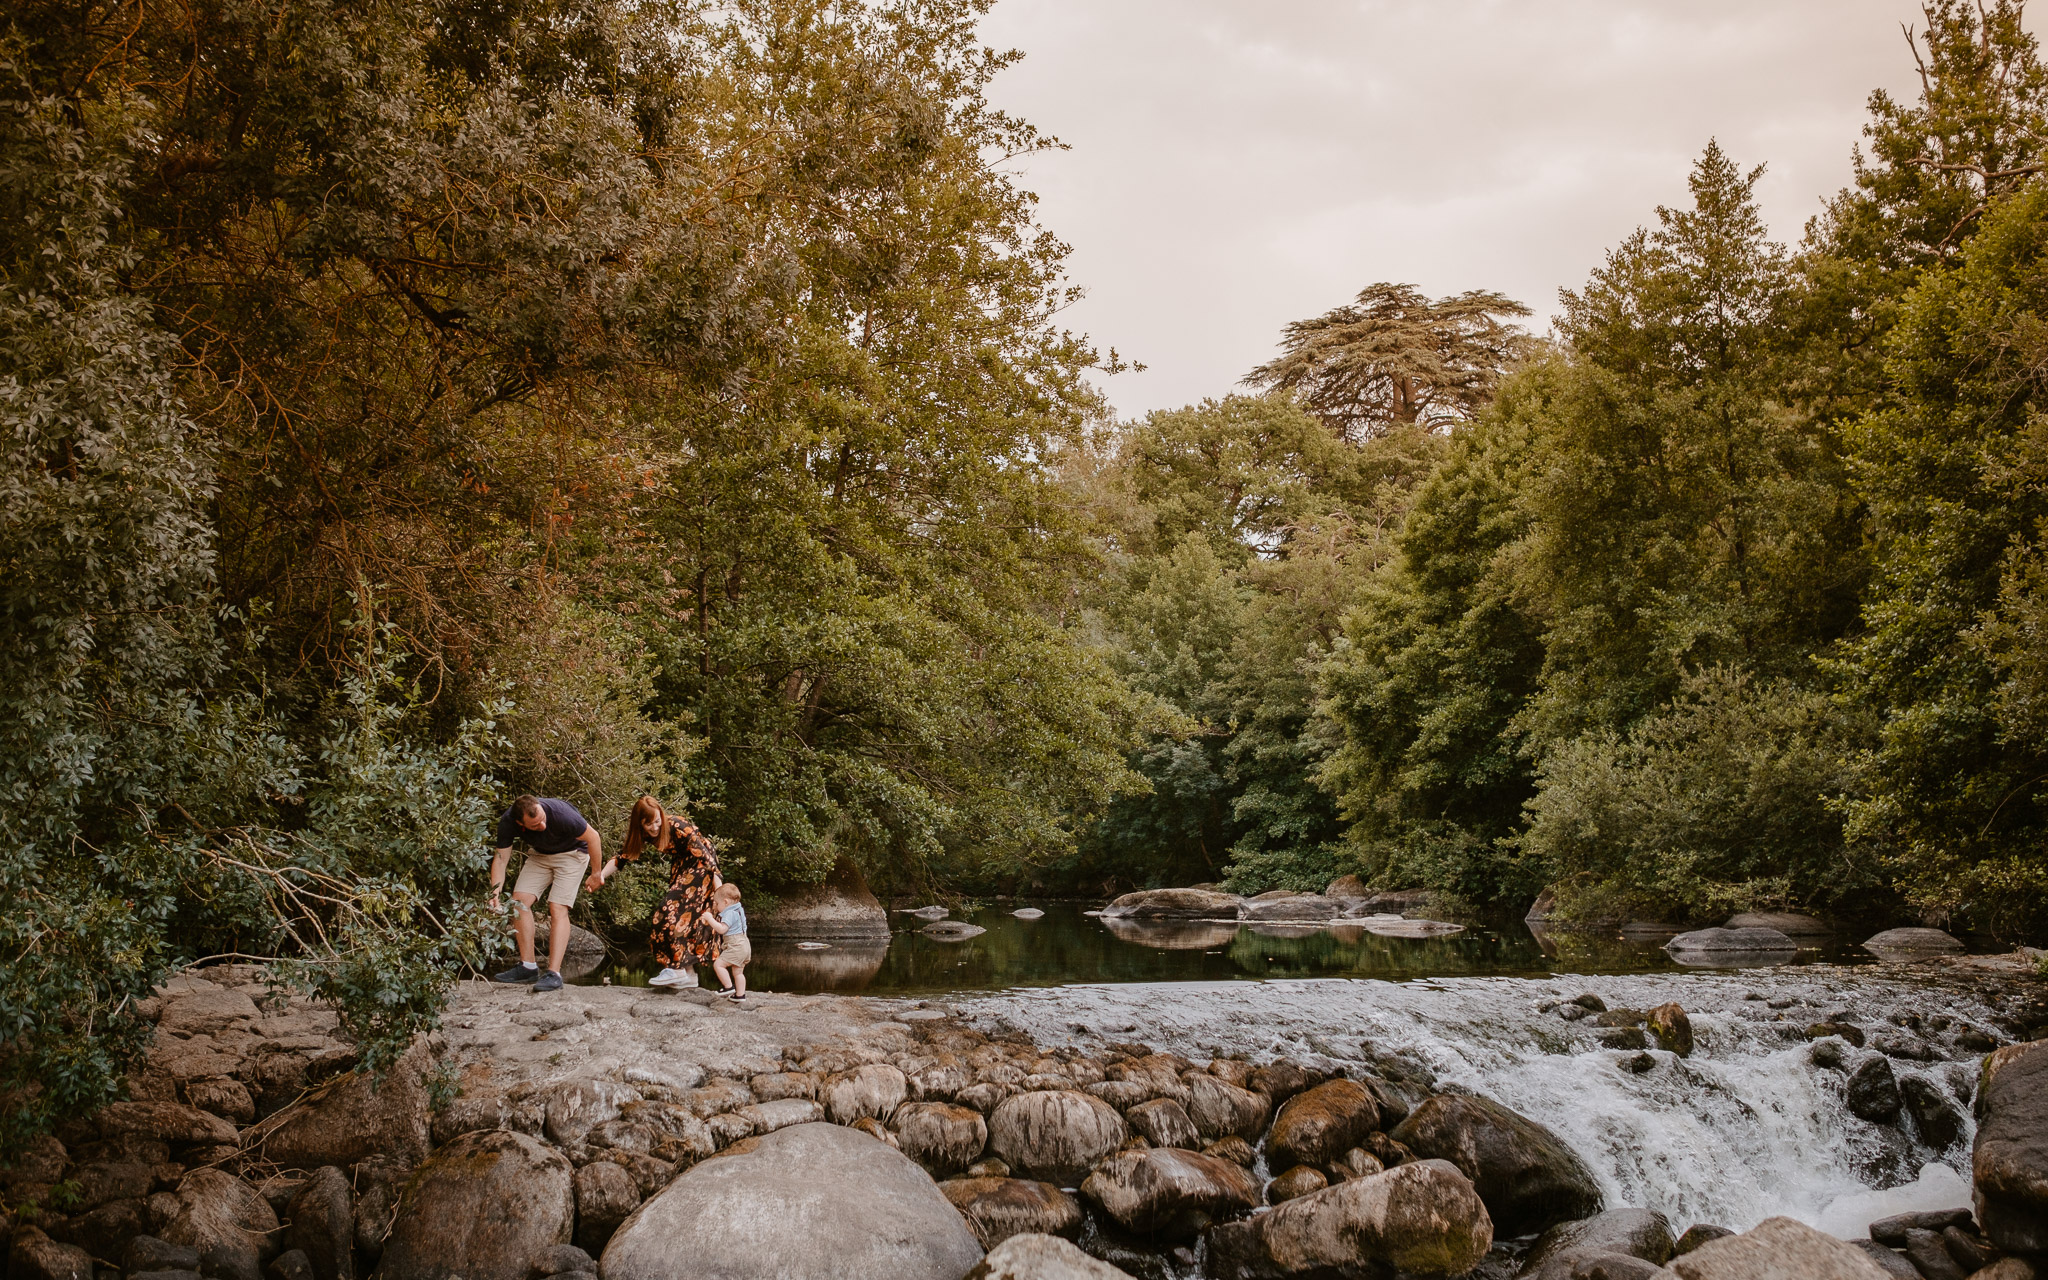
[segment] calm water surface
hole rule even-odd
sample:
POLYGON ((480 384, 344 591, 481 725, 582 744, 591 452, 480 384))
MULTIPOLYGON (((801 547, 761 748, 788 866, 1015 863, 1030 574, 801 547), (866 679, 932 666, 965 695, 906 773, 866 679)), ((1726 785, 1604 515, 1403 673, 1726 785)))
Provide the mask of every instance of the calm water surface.
MULTIPOLYGON (((1663 939, 1631 941, 1617 937, 1553 936, 1540 940, 1520 925, 1511 931, 1475 926, 1448 938, 1406 939, 1376 936, 1355 925, 1320 927, 1220 923, 1166 924, 1103 921, 1085 914, 1086 904, 1069 902, 1009 903, 953 915, 987 930, 965 941, 944 941, 918 932, 926 922, 906 914, 891 914, 894 931, 886 944, 834 943, 824 949, 801 949, 793 942, 756 937, 748 985, 763 990, 807 993, 824 991, 900 995, 1092 984, 1331 978, 1409 979, 1462 976, 1546 976, 1554 972, 1625 974, 1683 971, 1660 948, 1663 939), (1018 919, 1010 912, 1028 904, 1046 912, 1040 919, 1018 919)), ((627 952, 573 981, 642 985, 656 970, 644 952, 627 952)), ((1860 950, 1839 947, 1800 953, 1800 962, 1867 960, 1860 950)))

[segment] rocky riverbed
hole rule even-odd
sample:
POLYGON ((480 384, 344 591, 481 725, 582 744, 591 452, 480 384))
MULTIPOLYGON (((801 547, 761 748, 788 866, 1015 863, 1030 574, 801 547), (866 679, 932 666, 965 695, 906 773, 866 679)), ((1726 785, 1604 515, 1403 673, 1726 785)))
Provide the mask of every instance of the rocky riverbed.
POLYGON ((2048 1050, 2025 1042, 2037 986, 1932 970, 1889 978, 1801 971, 1801 997, 1758 975, 1609 979, 1596 994, 1573 982, 1327 983, 1061 989, 936 1004, 768 994, 739 1009, 701 993, 590 986, 547 995, 471 982, 457 990, 444 1027, 376 1085, 358 1075, 329 1011, 269 993, 252 970, 219 967, 172 981, 149 1010, 159 1030, 132 1097, 22 1153, 4 1177, 15 1214, 7 1275, 68 1280, 599 1276, 1195 1277, 1395 1276, 1970 1277, 2028 1280, 2048 1241, 2048 1050), (1943 1210, 1882 1224, 1859 1245, 1703 1192, 1658 1190, 1691 1175, 1629 1128, 1633 1110, 1751 1103, 1725 1067, 1761 1045, 1801 1065, 1809 1092, 1863 1097, 1876 1147, 1940 1157, 1975 1173, 1976 1212, 1943 1210), (1744 1220, 1694 1217, 1693 1208, 1733 1211, 1744 1220), (1456 1018, 1495 1031, 1451 1033, 1456 1018), (1586 1136, 1605 1122, 1612 1147, 1586 1136), (1576 1102, 1558 1075, 1583 1081, 1576 1102), (1634 1166, 1610 1158, 1634 1143, 1634 1166))

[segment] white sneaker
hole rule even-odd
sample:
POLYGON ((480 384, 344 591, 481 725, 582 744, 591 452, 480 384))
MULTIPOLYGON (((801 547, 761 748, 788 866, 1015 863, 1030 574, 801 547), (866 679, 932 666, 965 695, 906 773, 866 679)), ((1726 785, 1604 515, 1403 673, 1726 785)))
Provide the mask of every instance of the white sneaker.
POLYGON ((695 977, 687 971, 674 968, 664 968, 660 973, 649 979, 649 986, 696 986, 695 977))

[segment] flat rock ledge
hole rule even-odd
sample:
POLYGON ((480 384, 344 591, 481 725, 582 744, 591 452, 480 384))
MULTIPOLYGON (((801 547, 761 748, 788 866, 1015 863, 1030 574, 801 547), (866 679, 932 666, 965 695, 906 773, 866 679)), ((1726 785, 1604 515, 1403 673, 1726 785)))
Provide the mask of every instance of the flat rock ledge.
MULTIPOLYGON (((372 1089, 326 1009, 269 994, 253 970, 227 967, 173 980, 147 1007, 157 1039, 126 1100, 27 1148, 0 1180, 17 1217, 0 1265, 26 1280, 423 1280, 891 1275, 917 1280, 1202 1275, 1218 1280, 1337 1276, 1511 1274, 1523 1245, 1503 1253, 1495 1237, 1546 1234, 1528 1260, 1545 1274, 1730 1278, 1791 1259, 1806 1277, 1886 1275, 1930 1239, 2001 1262, 1991 1280, 2039 1278, 2048 1185, 2041 1049, 2013 1044, 1987 1058, 1977 1143, 1978 1214, 1900 1227, 1899 1242, 1854 1249, 1777 1219, 1741 1236, 1699 1223, 1680 1236, 1639 1210, 1606 1209, 1593 1174, 1538 1117, 1357 1064, 1189 1059, 1136 1043, 1041 1046, 1014 1032, 976 1028, 942 1005, 769 993, 742 1010, 698 992, 579 986, 546 995, 476 981, 457 988, 444 1021, 372 1089)), ((1683 1019, 1663 1009, 1613 1019, 1619 1031, 1683 1019)))

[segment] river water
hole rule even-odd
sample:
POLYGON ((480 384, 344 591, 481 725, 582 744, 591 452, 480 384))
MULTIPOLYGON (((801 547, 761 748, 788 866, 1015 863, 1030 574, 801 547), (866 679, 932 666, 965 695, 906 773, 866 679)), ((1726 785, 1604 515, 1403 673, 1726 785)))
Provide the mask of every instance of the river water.
MULTIPOLYGON (((1523 931, 1475 929, 1443 939, 1385 938, 1350 927, 1314 930, 1226 925, 1143 930, 1105 925, 1071 904, 1044 904, 1037 920, 989 907, 965 917, 987 931, 964 941, 940 941, 915 931, 923 922, 907 915, 887 945, 804 949, 760 939, 749 984, 766 991, 836 990, 942 1004, 984 1025, 1017 1028, 1046 1045, 1139 1041, 1189 1056, 1292 1057, 1333 1067, 1363 1068, 1490 1096, 1554 1129, 1595 1171, 1611 1204, 1661 1209, 1677 1230, 1702 1221, 1740 1230, 1782 1213, 1849 1237, 1888 1212, 1968 1204, 1969 1104, 1977 1056, 1957 1042, 1966 1031, 1998 1030, 2008 1012, 1983 985, 1937 984, 1843 946, 1803 952, 1797 961, 1761 969, 1685 970, 1649 940, 1540 940, 1523 931), (1874 1046, 1888 1045, 1898 1074, 1926 1076, 1964 1115, 1962 1138, 1939 1151, 1921 1140, 1912 1121, 1880 1126, 1857 1118, 1845 1104, 1846 1072, 1816 1064, 1806 1027, 1841 1019, 1860 1023, 1874 1046), (1589 993, 1616 1010, 1678 1002, 1689 1011, 1697 1046, 1689 1058, 1604 1048, 1593 1020, 1567 1021, 1551 1006, 1589 993)), ((645 982, 646 960, 627 956, 584 981, 645 982)), ((1849 1067, 1875 1051, 1844 1048, 1849 1067)))

